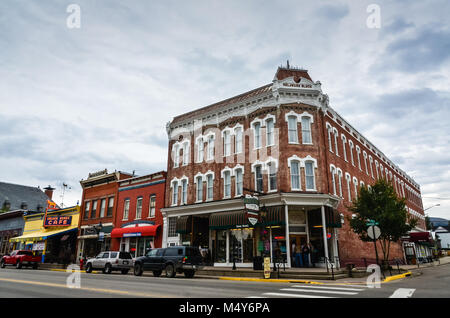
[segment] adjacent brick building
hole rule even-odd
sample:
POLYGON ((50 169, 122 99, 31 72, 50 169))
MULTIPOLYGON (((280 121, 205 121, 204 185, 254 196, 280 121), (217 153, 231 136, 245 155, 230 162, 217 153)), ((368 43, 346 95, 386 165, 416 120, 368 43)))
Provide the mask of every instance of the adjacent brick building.
MULTIPOLYGON (((424 217, 419 185, 330 107, 328 97, 321 89, 321 82, 313 81, 306 70, 279 67, 272 83, 231 98, 176 117, 167 126, 169 141, 165 206, 163 210, 164 234, 163 246, 181 244, 197 245, 208 251, 213 264, 231 266, 234 257, 238 266, 249 267, 256 256, 270 255, 272 259, 284 257, 288 266, 292 266, 292 244, 311 243, 319 252, 310 259, 324 265, 326 260, 338 264, 353 259, 374 258, 373 244, 362 243, 350 229, 345 217, 351 216, 346 208, 362 184, 369 185, 382 177, 391 180, 399 196, 406 197, 409 212, 420 220, 418 230, 425 228, 424 217), (265 212, 258 216, 258 221, 249 221, 251 216, 245 208, 243 199, 246 194, 257 195, 265 212)), ((403 257, 402 245, 393 244, 391 257, 403 257)))
POLYGON ((160 209, 164 207, 166 171, 161 171, 156 173, 143 176, 128 178, 118 182, 117 211, 115 215, 114 228, 111 234, 112 239, 111 246, 112 250, 118 250, 130 252, 135 257, 142 256, 148 248, 157 248, 162 246, 162 227, 163 221, 160 209))

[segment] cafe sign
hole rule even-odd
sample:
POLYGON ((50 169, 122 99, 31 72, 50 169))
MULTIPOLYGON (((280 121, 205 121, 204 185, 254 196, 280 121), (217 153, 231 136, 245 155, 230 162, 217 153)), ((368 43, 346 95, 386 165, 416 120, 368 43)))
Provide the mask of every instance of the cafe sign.
POLYGON ((247 214, 248 222, 253 226, 258 222, 259 218, 259 213, 260 209, 259 204, 259 200, 256 196, 246 195, 244 199, 244 203, 247 214))
POLYGON ((45 218, 44 227, 59 226, 70 226, 72 221, 72 216, 48 216, 45 218))

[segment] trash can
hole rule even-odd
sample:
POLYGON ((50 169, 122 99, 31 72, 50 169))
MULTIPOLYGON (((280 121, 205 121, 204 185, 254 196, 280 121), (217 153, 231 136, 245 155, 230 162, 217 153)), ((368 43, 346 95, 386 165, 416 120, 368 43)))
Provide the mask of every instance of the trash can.
POLYGON ((264 269, 263 264, 263 257, 261 256, 255 256, 253 259, 253 270, 262 270, 264 269))

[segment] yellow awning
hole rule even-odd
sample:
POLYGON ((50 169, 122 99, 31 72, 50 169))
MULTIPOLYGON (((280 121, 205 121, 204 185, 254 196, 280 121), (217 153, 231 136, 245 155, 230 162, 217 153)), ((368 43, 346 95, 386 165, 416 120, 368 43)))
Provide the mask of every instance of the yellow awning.
POLYGON ((48 230, 33 231, 33 232, 25 234, 21 236, 12 238, 8 241, 13 242, 28 242, 32 241, 35 242, 45 240, 49 237, 67 232, 76 230, 79 228, 76 226, 72 226, 72 227, 48 230))

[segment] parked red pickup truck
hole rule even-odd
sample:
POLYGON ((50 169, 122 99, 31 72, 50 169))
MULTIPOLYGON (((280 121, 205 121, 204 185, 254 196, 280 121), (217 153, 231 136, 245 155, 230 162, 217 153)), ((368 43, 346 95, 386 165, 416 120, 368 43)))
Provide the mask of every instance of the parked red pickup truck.
POLYGON ((21 250, 15 250, 9 255, 7 255, 3 256, 0 262, 0 267, 3 268, 7 265, 15 265, 17 269, 23 268, 21 267, 23 266, 32 266, 33 269, 37 269, 39 264, 41 260, 41 256, 34 256, 32 252, 33 251, 21 250))

